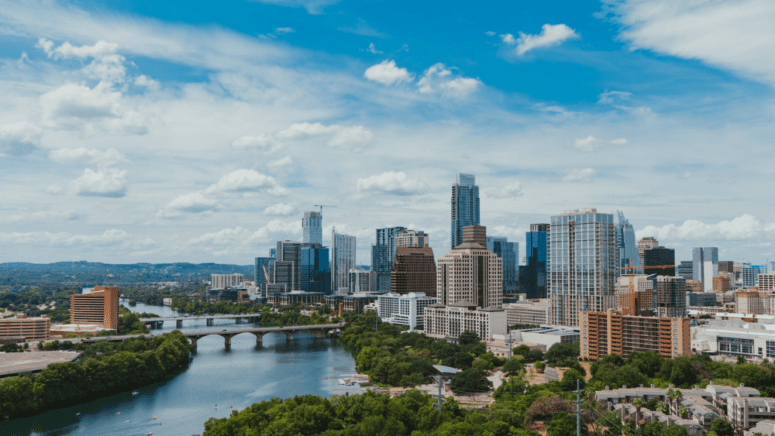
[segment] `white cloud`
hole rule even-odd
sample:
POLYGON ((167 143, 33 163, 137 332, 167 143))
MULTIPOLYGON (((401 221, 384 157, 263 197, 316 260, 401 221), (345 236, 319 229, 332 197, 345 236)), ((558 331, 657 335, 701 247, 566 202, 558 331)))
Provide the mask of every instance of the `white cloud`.
POLYGON ((293 164, 293 160, 290 156, 286 156, 286 157, 268 162, 267 165, 270 169, 275 170, 276 170, 289 166, 293 164))
POLYGON ((346 148, 349 146, 355 146, 369 143, 372 139, 373 135, 371 131, 362 126, 350 126, 348 127, 341 127, 338 132, 334 135, 328 143, 328 145, 337 147, 346 148))
POLYGON ((255 149, 267 151, 272 151, 281 147, 281 145, 277 143, 269 136, 265 134, 261 134, 257 136, 251 136, 247 135, 238 138, 231 143, 234 148, 245 149, 255 149))
POLYGON ((625 138, 619 138, 611 140, 608 142, 613 145, 627 145, 628 143, 627 139, 625 138))
POLYGON ((775 2, 768 0, 745 0, 733 1, 703 0, 681 1, 657 0, 630 0, 607 8, 623 26, 620 36, 630 42, 632 49, 646 49, 686 59, 697 59, 712 65, 736 72, 771 85, 775 85, 775 64, 772 60, 772 55, 775 51, 775 2))
POLYGON ((562 181, 573 182, 588 182, 592 180, 595 175, 597 175, 598 171, 594 169, 590 168, 585 168, 581 169, 575 169, 567 172, 566 176, 563 177, 562 181))
POLYGON ((326 126, 320 123, 305 123, 294 124, 276 134, 277 138, 288 140, 305 140, 320 137, 331 136, 327 144, 334 147, 343 148, 351 148, 366 144, 372 141, 373 135, 371 131, 363 126, 344 126, 335 124, 326 126))
POLYGON ((238 225, 236 228, 232 229, 227 228, 216 232, 209 233, 190 239, 188 244, 220 245, 234 245, 239 244, 245 240, 245 238, 250 237, 250 232, 246 229, 238 225))
POLYGON ((83 175, 70 183, 70 189, 73 194, 85 196, 95 196, 115 198, 120 198, 126 196, 127 183, 126 170, 106 169, 96 171, 86 168, 83 175))
POLYGON ((13 223, 19 222, 40 221, 63 220, 71 221, 80 219, 81 217, 76 211, 53 210, 48 211, 43 211, 24 213, 16 214, 8 217, 8 222, 13 223))
POLYGON ((254 2, 290 7, 302 7, 307 10, 308 13, 314 15, 323 13, 323 9, 327 6, 337 4, 341 0, 249 0, 254 2))
POLYGON ((326 126, 320 123, 309 123, 305 122, 291 125, 290 127, 277 133, 277 138, 292 140, 299 140, 308 139, 334 133, 340 129, 340 126, 334 125, 326 126))
POLYGON ((488 36, 495 36, 496 34, 495 32, 491 31, 487 31, 484 33, 488 36))
POLYGON ((422 181, 410 178, 403 172, 395 172, 391 171, 365 178, 359 178, 356 184, 357 191, 375 191, 395 195, 419 195, 427 188, 422 181))
POLYGON ((90 57, 95 58, 100 58, 109 55, 114 54, 118 48, 117 44, 104 41, 99 41, 91 46, 82 46, 78 47, 72 46, 69 42, 65 42, 57 48, 54 48, 54 43, 44 38, 40 38, 37 46, 43 49, 49 58, 60 59, 66 59, 74 57, 82 59, 90 57))
POLYGON ((271 221, 253 233, 249 240, 252 242, 267 244, 274 244, 280 240, 293 240, 302 234, 302 230, 300 220, 295 220, 289 221, 277 219, 271 221))
MULTIPOLYGON (((495 226, 489 227, 488 225, 488 235, 491 236, 507 237, 511 242, 520 242, 524 241, 526 231, 525 229, 506 226, 495 226)), ((521 258, 516 261, 521 261, 521 258)))
POLYGON ((13 123, 0 126, 0 155, 21 156, 31 154, 35 149, 39 147, 42 131, 34 125, 26 122, 13 123))
POLYGON ((629 92, 617 91, 606 91, 598 95, 598 104, 613 104, 617 101, 623 100, 627 100, 633 95, 629 92))
POLYGON ((511 198, 521 196, 523 195, 522 187, 520 182, 511 182, 497 188, 493 188, 486 190, 487 196, 493 198, 511 198))
POLYGON ((520 37, 516 38, 510 34, 501 35, 501 38, 504 43, 511 45, 517 44, 515 51, 520 57, 529 51, 537 48, 546 47, 559 44, 564 41, 571 38, 578 38, 579 36, 573 29, 564 24, 551 25, 547 23, 542 26, 542 30, 540 34, 536 35, 519 32, 520 37))
POLYGON ((199 191, 192 193, 181 195, 169 203, 164 210, 160 211, 158 215, 168 218, 178 217, 186 213, 193 214, 197 214, 219 210, 219 204, 213 199, 205 197, 203 192, 199 191))
POLYGON ((409 82, 413 80, 413 76, 404 68, 398 68, 394 60, 386 60, 378 64, 374 65, 370 67, 365 71, 364 76, 366 79, 378 82, 386 85, 390 85, 397 82, 405 81, 409 82))
POLYGON ((583 138, 576 138, 572 143, 573 147, 579 150, 584 151, 591 151, 598 147, 600 141, 596 138, 591 135, 587 136, 589 137, 583 138))
MULTIPOLYGON (((383 54, 383 52, 376 49, 376 47, 374 43, 370 43, 370 44, 367 50, 369 53, 376 54, 383 54)), ((405 69, 404 71, 406 71, 405 69)))
POLYGON ((463 77, 451 78, 452 71, 440 62, 426 69, 423 76, 418 82, 418 89, 420 93, 429 94, 439 92, 446 96, 453 97, 462 98, 479 88, 482 84, 481 80, 463 77))
POLYGON ((51 185, 47 187, 46 192, 50 194, 58 194, 62 192, 63 190, 64 189, 60 186, 55 184, 56 185, 51 185))
POLYGON ((134 82, 136 86, 144 87, 152 91, 157 91, 162 87, 158 81, 151 78, 145 75, 140 75, 135 78, 134 82))
POLYGON ((76 234, 74 235, 66 232, 52 233, 47 231, 25 232, 0 233, 0 242, 17 244, 22 245, 28 244, 62 246, 85 245, 112 246, 124 244, 131 240, 131 236, 125 231, 116 229, 110 229, 101 234, 93 235, 76 234))
POLYGON ((775 223, 765 225, 752 215, 744 214, 731 220, 725 220, 715 224, 709 224, 696 220, 687 220, 681 225, 670 224, 663 226, 647 226, 636 232, 637 237, 652 236, 661 241, 712 239, 741 240, 768 238, 775 236, 775 223))
POLYGON ((295 31, 295 29, 291 27, 279 27, 275 29, 275 33, 279 35, 287 34, 296 32, 295 31))
POLYGON ((288 192, 276 182, 273 177, 262 174, 254 170, 240 169, 232 172, 224 176, 216 183, 207 188, 204 193, 209 194, 236 193, 261 192, 265 192, 274 195, 284 195, 288 192))
POLYGON ((56 149, 49 152, 49 158, 60 163, 70 164, 74 163, 89 164, 93 164, 105 167, 109 167, 121 163, 128 162, 127 158, 121 153, 114 149, 103 151, 95 149, 87 149, 82 147, 73 149, 65 148, 56 149))
POLYGON ((297 207, 293 204, 287 204, 280 203, 267 207, 264 211, 264 215, 281 216, 289 216, 297 213, 297 207))

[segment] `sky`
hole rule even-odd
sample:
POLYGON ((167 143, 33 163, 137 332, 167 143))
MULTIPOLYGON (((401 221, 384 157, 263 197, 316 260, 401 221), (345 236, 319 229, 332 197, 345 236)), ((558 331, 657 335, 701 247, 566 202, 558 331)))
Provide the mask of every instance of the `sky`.
POLYGON ((759 264, 775 260, 775 146, 775 3, 770 0, 633 0, 518 2, 295 0, 160 1, 156 0, 0 1, 0 262, 48 262, 82 260, 115 263, 186 261, 249 264, 282 239, 300 240, 302 212, 323 208, 324 243, 330 244, 332 230, 357 236, 358 264, 368 264, 376 228, 402 226, 428 232, 436 257, 449 251, 451 186, 457 173, 474 174, 481 193, 481 222, 491 235, 519 242, 521 259, 526 229, 568 209, 594 208, 607 213, 624 212, 640 237, 652 236, 676 251, 676 260, 690 260, 692 246, 718 246, 720 259, 759 264))

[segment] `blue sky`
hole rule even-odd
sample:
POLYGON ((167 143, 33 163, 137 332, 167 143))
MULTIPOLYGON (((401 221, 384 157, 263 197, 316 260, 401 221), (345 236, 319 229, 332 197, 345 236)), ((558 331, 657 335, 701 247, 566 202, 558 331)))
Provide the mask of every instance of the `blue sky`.
POLYGON ((437 2, 301 0, 230 1, 220 4, 186 1, 0 1, 0 188, 4 192, 0 213, 0 261, 51 261, 84 259, 109 262, 174 261, 248 263, 279 239, 300 239, 300 215, 317 203, 338 205, 324 213, 326 240, 333 229, 358 236, 358 263, 367 263, 375 227, 401 225, 429 232, 437 256, 449 250, 449 188, 457 171, 475 174, 482 193, 482 220, 489 233, 523 243, 526 228, 566 209, 594 207, 606 212, 622 210, 641 236, 653 236, 687 260, 692 246, 719 246, 721 258, 758 263, 775 259, 775 207, 769 199, 774 177, 775 4, 766 0, 641 0, 543 2, 437 2))

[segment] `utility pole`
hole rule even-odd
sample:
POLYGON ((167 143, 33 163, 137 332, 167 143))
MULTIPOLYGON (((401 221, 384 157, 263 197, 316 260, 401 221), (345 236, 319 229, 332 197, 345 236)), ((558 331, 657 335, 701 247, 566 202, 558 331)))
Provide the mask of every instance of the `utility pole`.
POLYGON ((512 341, 511 330, 509 330, 508 347, 508 360, 511 361, 512 359, 512 341))
POLYGON ((439 375, 438 378, 439 383, 438 386, 438 408, 439 412, 441 412, 442 404, 442 379, 443 379, 442 375, 439 375))
POLYGON ((577 379, 577 390, 575 391, 577 395, 577 398, 575 402, 577 407, 576 408, 575 414, 577 415, 576 419, 577 423, 577 433, 576 431, 577 436, 581 436, 581 410, 580 406, 581 402, 580 397, 580 381, 581 380, 577 379))

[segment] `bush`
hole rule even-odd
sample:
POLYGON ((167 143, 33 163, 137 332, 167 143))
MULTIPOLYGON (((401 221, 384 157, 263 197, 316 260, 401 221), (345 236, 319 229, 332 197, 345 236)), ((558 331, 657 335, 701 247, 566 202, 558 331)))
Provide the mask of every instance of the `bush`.
POLYGON ((452 379, 451 384, 451 388, 454 393, 486 392, 492 387, 492 383, 485 376, 483 372, 471 368, 455 374, 452 379))

